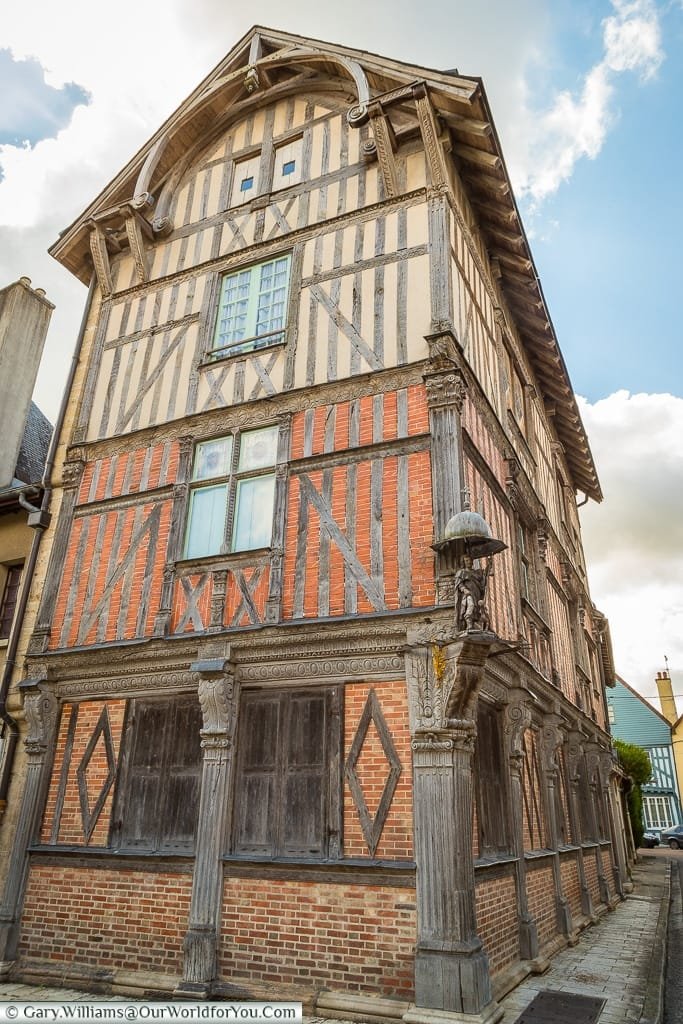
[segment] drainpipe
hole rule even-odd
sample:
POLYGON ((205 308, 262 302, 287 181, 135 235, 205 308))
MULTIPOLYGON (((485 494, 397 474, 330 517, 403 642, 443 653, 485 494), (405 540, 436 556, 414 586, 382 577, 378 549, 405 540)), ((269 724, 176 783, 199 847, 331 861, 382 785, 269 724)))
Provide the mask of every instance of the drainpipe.
POLYGON ((24 568, 19 596, 6 652, 6 659, 0 687, 0 719, 7 728, 6 747, 0 777, 0 825, 4 817, 16 748, 19 736, 18 722, 7 712, 7 698, 13 672, 16 665, 16 658, 23 621, 27 606, 42 537, 50 522, 49 508, 52 496, 51 480, 57 448, 64 422, 70 394, 78 365, 94 290, 95 278, 93 274, 90 285, 65 388, 49 447, 41 484, 43 496, 40 507, 32 505, 27 499, 28 494, 36 494, 36 488, 30 486, 23 489, 18 498, 20 505, 28 511, 28 523, 35 531, 28 560, 24 568))

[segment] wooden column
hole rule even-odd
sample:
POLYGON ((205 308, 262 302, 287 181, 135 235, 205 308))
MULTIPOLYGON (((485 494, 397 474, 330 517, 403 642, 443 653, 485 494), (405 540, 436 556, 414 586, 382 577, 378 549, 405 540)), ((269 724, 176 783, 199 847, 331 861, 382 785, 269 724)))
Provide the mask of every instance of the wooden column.
POLYGON ((548 844, 554 852, 552 864, 558 931, 568 937, 573 936, 573 925, 570 906, 564 893, 559 852, 560 839, 557 819, 559 766, 558 765, 558 753, 564 741, 564 734, 560 727, 562 720, 558 713, 545 715, 541 733, 541 749, 542 773, 547 822, 548 844))
POLYGON ((615 821, 611 790, 611 780, 615 768, 612 756, 609 750, 602 750, 599 755, 599 775, 602 788, 603 805, 608 823, 611 847, 612 867, 616 892, 623 898, 625 891, 623 881, 625 877, 625 864, 619 840, 617 826, 615 821))
POLYGON ((203 718, 203 727, 201 731, 203 755, 201 790, 189 924, 183 945, 184 955, 183 980, 174 995, 190 998, 208 997, 211 985, 217 975, 217 947, 221 916, 223 872, 222 858, 229 822, 229 785, 232 771, 238 690, 228 648, 222 657, 201 660, 192 664, 191 670, 198 674, 198 692, 203 718))
POLYGON ((602 902, 609 906, 612 899, 608 880, 605 874, 602 859, 602 851, 601 840, 605 839, 608 826, 602 796, 602 785, 600 769, 600 757, 601 749, 597 743, 591 742, 585 745, 591 797, 591 810, 594 838, 597 844, 596 863, 600 896, 602 902))
POLYGON ((573 842, 577 847, 577 863, 580 883, 582 912, 593 920, 597 920, 586 878, 582 844, 583 840, 580 810, 580 787, 579 760, 584 757, 583 744, 585 738, 582 732, 575 730, 568 733, 568 744, 566 750, 567 769, 569 778, 568 797, 570 822, 573 842))
POLYGON ((515 868, 519 926, 519 946, 521 959, 532 960, 538 956, 539 947, 537 926, 529 911, 526 884, 523 808, 524 802, 524 733, 531 725, 531 712, 528 692, 521 689, 512 689, 509 693, 509 701, 505 709, 505 729, 511 789, 510 812, 512 831, 512 844, 515 857, 515 868))
POLYGON ((473 757, 476 735, 476 707, 485 664, 494 638, 491 633, 473 632, 435 641, 426 632, 409 633, 406 661, 414 769, 414 818, 417 900, 417 942, 415 962, 415 1003, 403 1017, 410 1024, 434 1024, 456 1020, 497 1021, 503 1010, 493 1001, 488 960, 477 932, 473 856, 473 757))
POLYGON ((29 863, 28 849, 38 838, 49 778, 49 770, 53 756, 59 703, 52 693, 40 685, 42 679, 26 679, 20 686, 23 695, 24 713, 28 728, 24 742, 28 759, 20 813, 10 857, 2 903, 0 907, 0 963, 6 964, 16 958, 21 911, 28 877, 29 863))

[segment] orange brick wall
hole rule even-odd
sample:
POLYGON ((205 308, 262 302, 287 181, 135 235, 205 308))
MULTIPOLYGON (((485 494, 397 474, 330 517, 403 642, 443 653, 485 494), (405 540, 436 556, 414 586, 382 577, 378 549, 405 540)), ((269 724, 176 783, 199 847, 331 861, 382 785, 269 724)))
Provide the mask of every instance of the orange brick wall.
MULTIPOLYGON (((432 606, 435 601, 432 505, 430 455, 425 451, 406 456, 408 466, 410 543, 412 607, 432 606)), ((399 581, 398 517, 406 512, 397 494, 398 456, 381 459, 383 479, 382 488, 382 549, 384 601, 389 611, 400 608, 399 581)), ((367 461, 356 465, 357 478, 353 501, 355 513, 355 553, 368 575, 372 577, 370 530, 371 515, 370 500, 371 462, 367 461)), ((296 575, 297 537, 300 502, 300 483, 297 475, 290 478, 285 539, 283 618, 288 619, 294 616, 294 588, 296 575)), ((304 571, 305 581, 304 617, 319 616, 319 571, 322 528, 317 510, 308 503, 308 536, 306 546, 304 571)), ((338 546, 330 542, 329 615, 343 615, 345 611, 345 584, 348 571, 338 546)), ((345 535, 348 527, 346 514, 349 466, 341 465, 332 469, 332 517, 345 535)), ((362 587, 356 586, 358 614, 376 611, 362 587)), ((306 474, 319 493, 322 488, 323 471, 317 470, 306 474)))
MULTIPOLYGON (((412 762, 405 681, 374 684, 374 688, 402 767, 390 809, 374 856, 379 859, 413 859, 412 827, 412 762)), ((369 813, 373 818, 380 801, 389 769, 378 732, 371 721, 356 768, 369 813)), ((361 829, 359 816, 348 785, 345 780, 344 794, 343 851, 345 857, 368 857, 369 851, 361 829)), ((345 689, 344 764, 348 756, 371 687, 367 684, 347 684, 345 689)))
MULTIPOLYGON (((51 843, 59 790, 63 768, 67 736, 72 710, 75 706, 78 712, 56 843, 67 845, 107 846, 115 783, 111 787, 88 844, 86 842, 80 804, 77 771, 100 718, 103 708, 107 707, 116 766, 123 724, 126 700, 110 701, 85 701, 75 705, 67 702, 62 709, 54 763, 41 833, 41 843, 51 843)), ((93 808, 108 772, 103 735, 100 735, 86 771, 86 776, 90 808, 93 808)))
POLYGON ((616 887, 614 873, 614 868, 613 859, 611 851, 611 847, 607 848, 601 848, 601 853, 603 873, 607 881, 608 886, 612 894, 616 892, 616 887))
POLYGON ((224 886, 223 917, 219 956, 219 975, 232 984, 246 984, 254 994, 272 998, 274 992, 308 997, 323 989, 412 999, 415 937, 415 895, 413 889, 346 884, 324 884, 227 878, 224 886))
POLYGON ((48 866, 40 865, 30 869, 19 951, 24 956, 66 964, 76 964, 101 968, 121 968, 178 975, 182 972, 182 942, 187 926, 191 885, 191 875, 140 871, 48 866))
POLYGON ((526 882, 529 911, 537 926, 539 941, 541 947, 557 935, 557 924, 555 894, 552 868, 548 866, 535 868, 527 873, 526 882))
POLYGON ((164 472, 163 463, 166 445, 154 445, 151 449, 143 448, 89 462, 85 467, 79 488, 77 501, 79 505, 89 502, 102 500, 108 496, 132 494, 170 484, 176 481, 178 467, 179 447, 177 442, 169 442, 167 464, 164 472), (143 472, 145 477, 143 487, 143 472))
POLYGON ((482 940, 489 959, 491 973, 496 974, 519 959, 518 921, 515 879, 513 873, 492 875, 488 871, 488 877, 482 872, 483 877, 476 878, 476 903, 477 931, 482 940))
POLYGON ((74 521, 62 574, 50 639, 50 647, 75 646, 151 634, 160 603, 164 564, 166 560, 171 511, 171 501, 162 501, 157 529, 149 529, 140 536, 140 532, 159 504, 152 503, 80 517, 74 521), (137 623, 143 587, 148 592, 146 613, 139 633, 137 623), (127 587, 131 595, 125 613, 121 617, 122 599, 127 587), (105 597, 105 591, 111 580, 113 584, 110 594, 105 597), (151 545, 153 554, 153 565, 148 564, 151 545), (136 534, 140 540, 133 550, 136 534), (84 546, 80 543, 84 534, 84 546))
POLYGON ((561 867, 561 877, 563 892, 568 904, 573 917, 578 917, 582 916, 580 878, 575 854, 570 854, 561 858, 560 869, 561 867))

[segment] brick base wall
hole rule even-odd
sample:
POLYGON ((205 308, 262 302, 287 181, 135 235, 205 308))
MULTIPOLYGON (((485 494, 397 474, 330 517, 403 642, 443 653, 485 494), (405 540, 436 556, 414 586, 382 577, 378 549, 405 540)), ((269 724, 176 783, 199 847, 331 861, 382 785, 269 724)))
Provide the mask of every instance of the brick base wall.
POLYGON ((219 976, 227 982, 244 986, 256 996, 294 995, 307 1000, 322 989, 413 999, 415 938, 416 934, 415 894, 413 889, 347 884, 323 884, 294 881, 275 881, 227 878, 224 887, 223 918, 219 952, 219 976))
POLYGON ((582 917, 581 894, 580 879, 575 854, 571 854, 562 858, 560 866, 562 886, 565 898, 567 901, 573 918, 582 917))
POLYGON ((527 894, 529 911, 536 924, 539 942, 541 947, 556 937, 557 933, 557 921, 555 895, 552 867, 546 866, 529 871, 526 877, 527 894))
POLYGON ((19 956, 100 968, 119 968, 173 975, 182 974, 182 941, 187 928, 191 883, 190 874, 159 874, 147 871, 41 866, 31 867, 22 922, 19 956))
POLYGON ((593 902, 597 905, 601 903, 601 898, 598 877, 597 862, 596 858, 600 855, 599 850, 594 849, 584 850, 584 867, 587 886, 593 902))
POLYGON ((518 919, 517 910, 516 887, 514 876, 511 872, 506 874, 498 873, 476 880, 476 905, 477 931, 482 940, 489 959, 491 975, 494 975, 519 959, 518 919))

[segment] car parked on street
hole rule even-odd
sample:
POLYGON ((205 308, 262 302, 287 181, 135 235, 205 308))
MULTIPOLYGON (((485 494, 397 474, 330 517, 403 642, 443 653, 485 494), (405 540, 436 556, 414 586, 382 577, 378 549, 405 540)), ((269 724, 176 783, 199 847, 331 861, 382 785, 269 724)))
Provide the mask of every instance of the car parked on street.
POLYGON ((660 841, 657 833, 650 831, 644 831, 642 839, 641 846, 645 848, 651 849, 658 845, 660 841))
POLYGON ((663 830, 660 835, 660 842, 665 845, 667 844, 672 849, 683 849, 683 825, 679 824, 668 829, 663 830))

